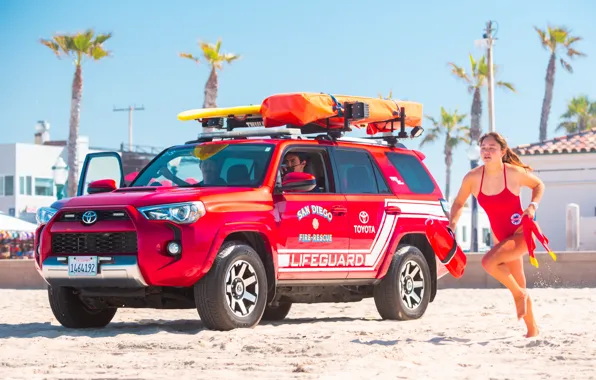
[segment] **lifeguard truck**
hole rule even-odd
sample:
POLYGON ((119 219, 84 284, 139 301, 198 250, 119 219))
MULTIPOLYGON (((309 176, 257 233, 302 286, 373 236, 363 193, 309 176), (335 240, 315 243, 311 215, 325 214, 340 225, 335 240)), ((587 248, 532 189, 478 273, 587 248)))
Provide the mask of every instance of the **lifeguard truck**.
POLYGON ((56 319, 67 328, 102 327, 108 325, 119 308, 196 309, 206 327, 217 330, 254 327, 262 320, 283 320, 294 303, 353 302, 372 296, 382 319, 403 320, 420 318, 437 295, 437 279, 449 273, 449 267, 465 267, 465 255, 456 254, 442 261, 433 250, 425 233, 425 221, 447 224, 448 207, 437 184, 423 162, 425 155, 407 147, 399 141, 418 137, 422 132, 422 104, 406 101, 312 93, 274 94, 255 106, 191 110, 178 115, 179 120, 194 120, 215 131, 198 135, 198 139, 165 149, 140 171, 130 184, 125 184, 120 155, 114 151, 86 155, 76 197, 61 200, 38 212, 38 228, 35 235, 35 264, 48 286, 49 303, 56 319), (366 128, 367 136, 359 138, 344 136, 355 128, 366 128))

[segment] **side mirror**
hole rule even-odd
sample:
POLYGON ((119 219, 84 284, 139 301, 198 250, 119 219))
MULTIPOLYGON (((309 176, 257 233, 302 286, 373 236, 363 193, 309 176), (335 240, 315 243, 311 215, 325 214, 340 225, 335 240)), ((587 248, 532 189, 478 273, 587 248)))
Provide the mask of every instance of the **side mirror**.
POLYGON ((112 179, 104 179, 100 180, 92 181, 88 186, 87 190, 89 194, 93 194, 106 192, 110 192, 116 190, 117 188, 116 182, 112 179))
POLYGON ((316 179, 313 175, 309 173, 299 172, 292 172, 287 174, 283 177, 281 189, 282 191, 299 192, 308 192, 315 188, 316 184, 316 179))

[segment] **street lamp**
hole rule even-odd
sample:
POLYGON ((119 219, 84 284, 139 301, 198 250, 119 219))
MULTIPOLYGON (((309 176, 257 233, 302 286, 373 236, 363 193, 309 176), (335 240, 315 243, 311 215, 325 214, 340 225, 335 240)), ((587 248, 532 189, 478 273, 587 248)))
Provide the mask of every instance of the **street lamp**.
MULTIPOLYGON (((478 209, 476 197, 472 196, 471 221, 471 243, 470 252, 478 252, 479 249, 478 244, 478 209)), ((472 170, 478 166, 478 162, 480 158, 480 148, 477 141, 473 141, 468 149, 467 154, 471 164, 472 170)))
POLYGON ((63 199, 63 194, 64 186, 66 182, 68 174, 68 167, 62 157, 58 157, 55 164, 52 168, 53 172, 53 179, 56 186, 57 196, 58 200, 63 199))

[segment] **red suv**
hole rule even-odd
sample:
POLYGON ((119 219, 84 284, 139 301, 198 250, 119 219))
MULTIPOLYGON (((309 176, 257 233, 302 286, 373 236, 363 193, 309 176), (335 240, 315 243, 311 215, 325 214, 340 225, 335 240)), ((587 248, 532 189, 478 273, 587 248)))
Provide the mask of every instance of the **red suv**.
MULTIPOLYGON (((114 152, 88 154, 85 160, 76 197, 61 200, 38 212, 39 225, 35 237, 35 260, 37 269, 48 284, 49 303, 56 319, 68 328, 103 327, 111 321, 118 308, 146 308, 169 309, 197 308, 201 321, 210 329, 223 330, 255 326, 262 320, 280 320, 286 317, 293 303, 352 302, 373 296, 381 318, 399 320, 420 318, 437 294, 437 279, 449 272, 433 251, 425 234, 425 221, 430 218, 447 224, 446 205, 439 188, 423 163, 424 155, 397 142, 397 138, 411 137, 421 132, 419 127, 406 134, 403 107, 395 120, 402 120, 400 133, 366 138, 342 137, 344 130, 326 127, 324 123, 291 124, 276 128, 267 126, 267 115, 199 118, 204 126, 219 127, 221 131, 200 134, 199 139, 166 149, 148 164, 129 185, 125 184, 120 155, 114 152), (266 125, 255 129, 255 121, 266 125)), ((341 103, 344 118, 364 119, 371 112, 361 102, 341 103), (347 110, 354 105, 362 107, 349 115, 347 110)))

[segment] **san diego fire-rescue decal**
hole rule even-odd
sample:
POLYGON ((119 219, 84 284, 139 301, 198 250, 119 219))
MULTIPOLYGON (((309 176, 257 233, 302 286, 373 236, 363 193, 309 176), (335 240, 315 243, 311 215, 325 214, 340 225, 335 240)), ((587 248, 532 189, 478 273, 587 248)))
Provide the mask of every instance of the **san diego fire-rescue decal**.
MULTIPOLYGON (((447 220, 438 201, 422 201, 390 199, 385 199, 385 206, 398 206, 401 210, 400 215, 383 213, 379 228, 370 223, 369 213, 359 212, 359 220, 361 224, 353 226, 355 234, 366 233, 374 234, 374 241, 368 249, 355 249, 343 248, 335 249, 290 247, 283 249, 278 249, 278 263, 280 272, 339 271, 370 271, 376 266, 387 249, 397 224, 398 219, 405 218, 447 220)), ((332 214, 321 206, 311 205, 300 209, 297 214, 298 221, 309 215, 317 215, 330 222, 332 221, 332 214)), ((316 230, 319 224, 313 220, 312 227, 316 230)), ((299 241, 306 241, 304 237, 299 237, 299 241)), ((305 234, 311 237, 309 242, 312 242, 312 234, 305 234)), ((317 238, 320 242, 321 238, 317 238)))
MULTIPOLYGON (((319 216, 325 219, 329 222, 331 222, 333 218, 332 214, 328 210, 321 206, 315 205, 312 205, 301 208, 297 213, 298 222, 310 215, 314 216, 312 220, 312 227, 315 231, 319 228, 320 224, 318 218, 315 217, 319 216)), ((298 235, 298 242, 303 243, 332 243, 332 234, 318 234, 302 233, 298 235)))

